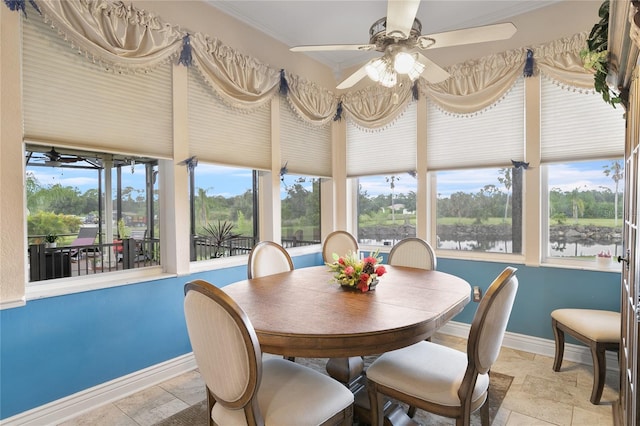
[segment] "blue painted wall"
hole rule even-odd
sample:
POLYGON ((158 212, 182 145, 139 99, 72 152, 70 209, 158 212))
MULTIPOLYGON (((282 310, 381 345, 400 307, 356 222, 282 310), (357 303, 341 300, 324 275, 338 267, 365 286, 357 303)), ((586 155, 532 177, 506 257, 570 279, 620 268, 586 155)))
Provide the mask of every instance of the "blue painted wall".
MULTIPOLYGON (((183 312, 183 285, 191 279, 203 279, 221 286, 246 278, 246 266, 189 275, 188 277, 173 278, 31 301, 23 307, 0 311, 0 420, 86 389, 190 352, 183 312)), ((582 307, 619 310, 620 274, 512 265, 517 267, 520 286, 509 325, 508 331, 544 338, 552 339, 549 314, 556 307, 582 307)), ((499 263, 438 259, 438 269, 460 276, 485 290, 496 276, 508 265, 499 263)), ((294 257, 294 266, 298 268, 322 264, 321 254, 294 257)), ((455 321, 470 323, 478 304, 470 303, 455 321)))

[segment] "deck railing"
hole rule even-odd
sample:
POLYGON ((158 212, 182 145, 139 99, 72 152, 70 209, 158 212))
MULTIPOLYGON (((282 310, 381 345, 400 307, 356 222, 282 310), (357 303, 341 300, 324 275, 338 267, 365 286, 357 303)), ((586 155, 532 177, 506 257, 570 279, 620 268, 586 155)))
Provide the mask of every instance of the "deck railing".
POLYGON ((57 247, 51 248, 41 244, 34 244, 29 246, 30 282, 59 278, 97 274, 160 265, 160 241, 156 239, 137 240, 133 239, 124 239, 111 243, 57 247))

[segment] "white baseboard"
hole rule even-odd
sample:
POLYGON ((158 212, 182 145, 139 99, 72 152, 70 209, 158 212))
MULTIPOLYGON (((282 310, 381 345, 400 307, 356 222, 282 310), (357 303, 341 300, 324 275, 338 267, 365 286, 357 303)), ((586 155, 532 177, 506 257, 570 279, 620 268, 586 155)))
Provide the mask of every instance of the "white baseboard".
MULTIPOLYGON (((4 426, 16 426, 20 425, 33 426, 54 425, 95 409, 105 404, 113 402, 174 377, 197 368, 193 354, 190 353, 119 378, 8 418, 0 422, 4 426)), ((506 332, 503 342, 503 346, 553 358, 555 354, 555 341, 514 333, 506 332)), ((589 350, 584 346, 565 343, 564 360, 571 361, 588 365, 592 365, 592 358, 589 350)), ((449 321, 438 332, 467 339, 470 328, 469 324, 449 321)), ((618 371, 618 361, 615 355, 608 352, 606 355, 607 369, 618 371)))
POLYGON ((24 412, 1 421, 2 426, 12 426, 23 425, 32 426, 55 425, 130 395, 197 368, 193 352, 113 380, 24 412))
MULTIPOLYGON (((506 331, 502 346, 554 358, 555 356, 555 341, 506 331)), ((592 358, 590 350, 585 346, 578 345, 565 342, 563 360, 575 362, 587 365, 592 365, 592 358)), ((470 330, 470 324, 451 321, 438 330, 440 333, 465 338, 467 338, 470 330)), ((607 370, 619 371, 618 358, 613 352, 606 352, 606 360, 607 370)))

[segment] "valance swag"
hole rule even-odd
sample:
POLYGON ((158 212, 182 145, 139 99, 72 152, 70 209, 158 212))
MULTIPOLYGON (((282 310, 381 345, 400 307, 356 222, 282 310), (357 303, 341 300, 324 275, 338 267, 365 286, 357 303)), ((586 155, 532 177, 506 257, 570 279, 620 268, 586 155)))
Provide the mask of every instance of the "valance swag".
MULTIPOLYGON (((120 1, 98 0, 33 0, 47 21, 77 49, 91 61, 103 63, 110 69, 121 72, 136 72, 150 70, 167 61, 177 59, 181 52, 189 53, 196 68, 222 100, 233 108, 249 110, 260 107, 280 92, 281 80, 280 71, 272 68, 225 45, 219 40, 200 33, 189 33, 145 11, 120 1)), ((336 114, 337 109, 341 107, 346 116, 362 128, 378 129, 392 123, 405 108, 412 97, 411 85, 406 84, 390 89, 374 86, 339 96, 299 77, 284 72, 283 77, 288 89, 282 91, 295 113, 310 124, 321 125, 328 123, 336 114)), ((431 85, 421 79, 418 85, 419 93, 430 98, 443 110, 454 113, 465 114, 481 111, 499 101, 522 73, 527 54, 522 48, 455 65, 447 69, 452 77, 443 83, 431 85)), ((532 48, 535 64, 534 72, 543 73, 560 84, 585 89, 593 89, 593 77, 583 66, 578 52, 586 45, 586 32, 568 38, 532 48)))

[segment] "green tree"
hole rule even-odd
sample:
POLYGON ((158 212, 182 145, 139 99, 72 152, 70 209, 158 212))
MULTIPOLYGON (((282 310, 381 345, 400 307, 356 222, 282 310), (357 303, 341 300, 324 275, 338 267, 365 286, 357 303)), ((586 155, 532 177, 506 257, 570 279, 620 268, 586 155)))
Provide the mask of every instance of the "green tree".
POLYGON ((618 215, 618 202, 619 182, 624 178, 623 167, 621 161, 615 160, 611 164, 603 166, 604 169, 603 172, 607 177, 611 177, 615 184, 614 199, 614 226, 617 227, 618 215))

